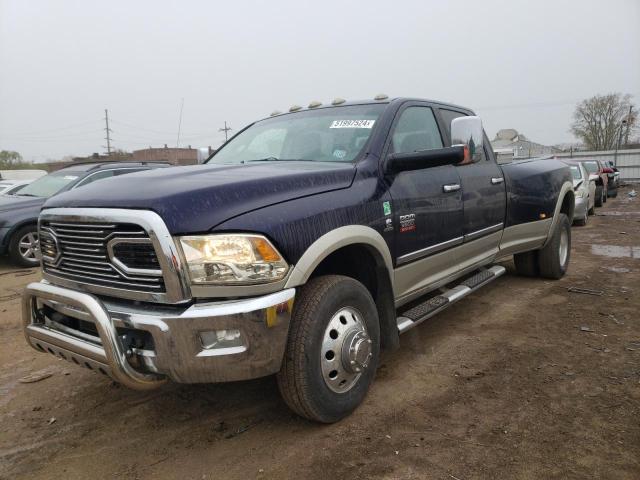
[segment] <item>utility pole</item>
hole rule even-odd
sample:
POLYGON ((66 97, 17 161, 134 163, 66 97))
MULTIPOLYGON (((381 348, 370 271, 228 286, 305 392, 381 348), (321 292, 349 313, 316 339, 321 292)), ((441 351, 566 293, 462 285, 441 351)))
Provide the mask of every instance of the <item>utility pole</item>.
POLYGON ((176 147, 179 148, 180 135, 181 129, 182 116, 184 103, 184 98, 182 98, 181 103, 179 119, 178 131, 177 138, 176 147))
POLYGON ((614 158, 613 162, 614 166, 617 166, 617 162, 618 150, 619 150, 622 136, 622 133, 625 128, 625 124, 627 127, 627 131, 628 129, 628 125, 629 123, 627 119, 623 119, 620 126, 619 131, 618 137, 615 150, 614 153, 614 158))
POLYGON ((112 131, 109 127, 108 111, 109 110, 105 109, 105 129, 106 135, 105 139, 107 142, 107 155, 110 156, 111 154, 111 139, 110 134, 112 131))
POLYGON ((227 126, 227 122, 225 120, 224 126, 225 124, 224 128, 220 128, 219 130, 220 132, 224 132, 225 136, 225 143, 227 142, 228 138, 228 132, 233 129, 227 126))
POLYGON ((623 144, 627 145, 629 142, 629 135, 630 131, 632 110, 633 106, 631 104, 629 107, 629 111, 627 117, 627 121, 625 137, 625 143, 623 144))

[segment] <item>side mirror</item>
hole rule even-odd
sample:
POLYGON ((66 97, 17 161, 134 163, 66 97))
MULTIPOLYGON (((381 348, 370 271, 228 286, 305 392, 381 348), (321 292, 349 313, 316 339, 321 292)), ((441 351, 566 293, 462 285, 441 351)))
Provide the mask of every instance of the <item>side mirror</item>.
POLYGON ((597 181, 599 180, 599 176, 596 174, 590 174, 589 177, 589 181, 597 181))
POLYGON ((483 130, 481 117, 476 116, 465 116, 456 118, 451 121, 451 140, 452 146, 460 146, 464 147, 466 151, 464 159, 464 163, 477 160, 481 155, 483 147, 483 130))
POLYGON ((418 151, 407 153, 395 153, 388 156, 384 169, 386 174, 393 174, 403 171, 416 170, 440 166, 460 163, 465 157, 465 148, 461 146, 455 146, 444 148, 418 151))

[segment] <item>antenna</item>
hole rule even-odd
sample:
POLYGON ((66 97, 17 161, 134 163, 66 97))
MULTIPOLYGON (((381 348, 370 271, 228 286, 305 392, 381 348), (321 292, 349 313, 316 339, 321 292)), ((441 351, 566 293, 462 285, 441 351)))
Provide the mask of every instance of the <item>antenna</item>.
POLYGON ((181 101, 180 113, 179 117, 179 121, 177 138, 176 147, 179 147, 180 134, 181 130, 182 115, 183 111, 184 102, 184 98, 182 98, 181 101))
POLYGON ((224 125, 225 125, 224 128, 220 128, 219 131, 224 132, 225 136, 225 143, 227 142, 228 138, 228 132, 232 130, 231 128, 227 126, 227 122, 225 120, 224 125))
POLYGON ((105 139, 107 142, 106 149, 107 147, 107 155, 110 156, 111 154, 111 139, 110 134, 112 131, 109 127, 108 109, 105 109, 105 129, 106 135, 105 139))

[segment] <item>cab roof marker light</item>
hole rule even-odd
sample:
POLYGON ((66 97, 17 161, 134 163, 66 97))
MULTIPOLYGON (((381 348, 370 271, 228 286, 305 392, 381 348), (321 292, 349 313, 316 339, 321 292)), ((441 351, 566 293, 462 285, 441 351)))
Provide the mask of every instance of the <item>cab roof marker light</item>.
POLYGON ((283 112, 281 112, 277 110, 275 111, 274 111, 269 115, 273 117, 274 116, 281 114, 283 112))
POLYGON ((332 105, 339 105, 346 102, 346 100, 342 98, 338 97, 332 101, 332 105))
POLYGON ((289 112, 294 112, 298 111, 302 109, 302 107, 298 105, 294 105, 290 107, 289 112))
POLYGON ((389 98, 388 95, 384 94, 379 94, 374 97, 374 100, 380 101, 381 100, 385 100, 389 98))
POLYGON ((322 102, 316 101, 312 101, 308 106, 308 108, 316 108, 322 105, 322 102))

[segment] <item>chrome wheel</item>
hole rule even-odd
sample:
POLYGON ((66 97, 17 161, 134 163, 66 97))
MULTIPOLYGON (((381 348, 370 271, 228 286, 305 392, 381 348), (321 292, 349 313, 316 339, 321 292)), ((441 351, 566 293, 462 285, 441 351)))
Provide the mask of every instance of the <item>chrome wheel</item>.
POLYGON ((355 385, 362 374, 368 368, 372 353, 372 343, 361 314, 356 309, 349 307, 344 307, 334 314, 325 329, 321 352, 321 362, 323 378, 328 388, 337 393, 343 393, 348 391, 355 385))
POLYGON ((29 232, 20 238, 18 244, 18 250, 21 257, 26 260, 32 262, 37 260, 38 240, 38 235, 35 231, 33 232, 29 232))
POLYGON ((559 255, 560 265, 563 266, 565 265, 568 257, 568 252, 569 238, 568 233, 566 229, 562 229, 559 245, 559 255))

